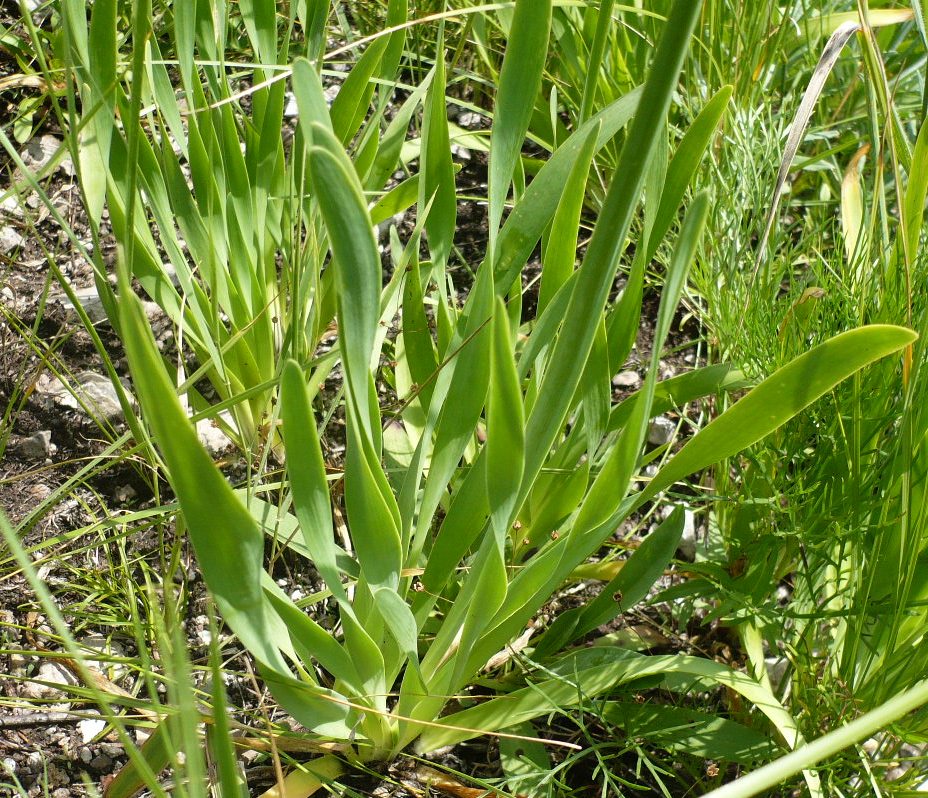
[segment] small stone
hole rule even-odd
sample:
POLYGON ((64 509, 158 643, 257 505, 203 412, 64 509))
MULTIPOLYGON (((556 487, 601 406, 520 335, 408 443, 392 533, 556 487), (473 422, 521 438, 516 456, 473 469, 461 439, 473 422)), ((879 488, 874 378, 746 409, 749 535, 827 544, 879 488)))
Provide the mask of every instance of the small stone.
POLYGON ((120 662, 113 662, 113 659, 119 659, 127 657, 125 650, 118 642, 100 635, 94 634, 83 638, 80 642, 82 646, 90 651, 86 661, 87 665, 98 670, 105 675, 112 681, 118 681, 126 676, 128 672, 127 666, 120 662))
MULTIPOLYGON (((93 757, 91 749, 84 745, 79 751, 79 757, 81 761, 85 764, 89 764, 93 757)), ((78 724, 79 729, 81 724, 78 724)))
POLYGON ((613 387, 620 388, 626 388, 633 389, 639 387, 642 380, 636 371, 624 371, 618 373, 612 380, 613 387))
POLYGON ((42 430, 29 437, 19 440, 14 447, 15 452, 24 458, 32 460, 44 460, 52 453, 53 447, 51 440, 51 430, 42 430))
POLYGON ((137 496, 137 492, 131 484, 120 486, 116 488, 115 495, 116 501, 122 504, 127 503, 137 496))
POLYGON ((25 684, 22 692, 29 697, 46 699, 63 697, 64 693, 54 685, 75 685, 77 681, 71 672, 62 664, 52 661, 46 661, 41 664, 35 681, 25 684), (39 683, 44 682, 49 684, 39 683))
POLYGON ((299 113, 296 99, 294 93, 288 91, 285 95, 286 104, 283 115, 289 118, 297 117, 299 113))
POLYGON ((38 678, 47 682, 64 685, 77 685, 77 680, 70 670, 61 663, 53 661, 45 661, 39 666, 38 678))
POLYGON ((474 112, 466 111, 459 114, 457 121, 457 123, 460 127, 468 129, 474 129, 479 127, 481 123, 481 115, 474 112))
MULTIPOLYGON (((21 154, 24 164, 31 170, 37 173, 49 164, 58 152, 62 145, 61 139, 49 134, 44 134, 29 141, 21 154)), ((70 176, 74 174, 74 166, 69 156, 65 155, 59 163, 58 168, 70 176)))
MULTIPOLYGON (((85 411, 74 394, 80 394, 89 411, 93 414, 114 421, 122 418, 122 411, 116 390, 107 376, 84 370, 75 376, 72 392, 58 377, 36 382, 36 392, 47 395, 59 406, 85 411)), ((134 398, 129 394, 129 401, 134 404, 134 398)))
POLYGON ((2 766, 10 775, 16 772, 18 765, 16 761, 11 757, 7 757, 2 760, 2 766))
POLYGON ((655 446, 662 446, 670 443, 673 439, 676 429, 676 424, 669 419, 663 416, 658 416, 651 421, 648 432, 647 440, 650 445, 655 446))
POLYGON ((90 761, 89 766, 90 769, 98 773, 105 773, 110 771, 113 766, 113 760, 108 756, 104 754, 99 754, 90 761))
MULTIPOLYGON (((201 443, 207 450, 212 458, 217 458, 233 447, 233 442, 217 422, 211 419, 202 419, 196 423, 197 434, 201 443)), ((230 426, 234 425, 234 420, 228 411, 221 411, 220 416, 225 423, 230 426)))
POLYGON ((69 798, 72 794, 70 788, 66 787, 62 787, 57 789, 52 792, 52 798, 69 798))
MULTIPOLYGON (((97 324, 108 320, 108 318, 101 299, 95 286, 91 286, 74 290, 75 297, 92 323, 97 324)), ((77 313, 74 305, 66 294, 57 297, 66 310, 76 319, 77 313)))
POLYGON ((697 544, 697 533, 695 519, 695 515, 692 510, 685 508, 684 513, 683 530, 678 549, 678 553, 680 558, 689 562, 694 562, 696 558, 697 544))
POLYGON ((22 206, 19 200, 16 196, 11 194, 0 200, 0 218, 6 217, 8 218, 23 219, 25 214, 22 206))
POLYGON ((461 161, 470 161, 472 157, 472 153, 470 149, 453 143, 450 148, 452 156, 461 161))
POLYGON ((15 672, 21 671, 28 663, 28 658, 22 653, 18 652, 14 652, 9 655, 9 662, 11 670, 15 672))
POLYGON ((21 247, 25 242, 24 237, 12 227, 2 227, 0 230, 0 254, 8 254, 14 250, 21 247))

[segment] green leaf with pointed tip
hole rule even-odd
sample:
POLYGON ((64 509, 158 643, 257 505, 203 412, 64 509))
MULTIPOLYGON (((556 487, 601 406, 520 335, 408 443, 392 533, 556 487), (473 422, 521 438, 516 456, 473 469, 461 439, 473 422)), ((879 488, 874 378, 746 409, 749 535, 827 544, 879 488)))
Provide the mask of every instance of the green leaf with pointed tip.
POLYGON ((497 293, 502 296, 508 293, 512 284, 524 266, 555 212, 574 164, 589 133, 600 125, 594 148, 597 153, 626 125, 636 112, 641 96, 641 89, 635 89, 612 103, 582 125, 555 150, 536 175, 510 213, 500 231, 496 249, 494 273, 497 293))
POLYGON ((678 480, 739 452, 768 435, 846 378, 870 363, 900 350, 917 340, 917 334, 905 328, 888 325, 872 325, 855 329, 836 336, 801 355, 777 371, 698 433, 667 464, 636 499, 634 506, 639 507, 678 480))
POLYGON ((281 413, 284 437, 287 448, 287 471, 290 481, 295 514, 299 522, 302 535, 315 566, 329 589, 342 603, 348 601, 336 563, 336 553, 334 541, 329 490, 322 453, 303 373, 295 361, 288 360, 284 366, 281 382, 281 413))
POLYGON ((336 286, 336 302, 339 321, 340 344, 345 372, 348 401, 376 453, 380 448, 380 421, 376 403, 371 401, 373 380, 370 368, 380 310, 380 298, 382 286, 382 268, 361 186, 347 155, 332 134, 321 124, 314 122, 311 126, 313 141, 308 154, 310 172, 328 234, 334 262, 336 286))
POLYGON ((728 107, 733 91, 732 86, 724 86, 709 100, 686 131, 668 167, 653 225, 650 230, 645 262, 649 262, 669 229, 686 192, 708 146, 716 132, 719 124, 728 107))
POLYGON ((288 671, 274 639, 282 631, 280 622, 264 598, 261 585, 264 535, 203 447, 178 400, 156 346, 147 317, 129 285, 125 270, 120 270, 120 305, 122 330, 134 384, 142 409, 167 466, 169 478, 180 503, 203 576, 227 623, 258 660, 281 672, 288 671))
POLYGON ((512 339, 505 305, 500 297, 496 297, 492 323, 492 338, 490 356, 490 377, 487 404, 486 475, 492 522, 497 535, 501 539, 505 536, 513 519, 524 462, 524 414, 520 387, 512 352, 512 339))
POLYGON ((439 275, 443 272, 452 248, 457 216, 457 201, 454 165, 452 159, 447 116, 446 91, 443 36, 439 35, 438 49, 438 60, 430 76, 430 83, 424 107, 418 205, 421 212, 432 202, 425 224, 430 256, 434 265, 434 274, 439 275))
POLYGON ((490 252, 493 252, 506 198, 539 92, 547 53, 552 13, 552 0, 517 0, 500 75, 491 137, 488 193, 489 197, 489 214, 490 252))

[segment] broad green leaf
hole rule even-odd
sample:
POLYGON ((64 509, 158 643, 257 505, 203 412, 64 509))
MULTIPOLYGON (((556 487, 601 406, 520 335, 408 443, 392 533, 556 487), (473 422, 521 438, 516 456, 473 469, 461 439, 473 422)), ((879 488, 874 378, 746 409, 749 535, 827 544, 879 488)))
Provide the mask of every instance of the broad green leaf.
POLYGON ((794 719, 774 696, 753 679, 726 666, 707 659, 682 655, 662 656, 647 656, 619 649, 596 648, 586 649, 564 658, 560 664, 551 668, 556 677, 532 685, 442 718, 442 728, 425 728, 415 748, 422 754, 477 736, 482 731, 504 730, 518 724, 600 694, 624 683, 654 675, 682 674, 713 681, 742 695, 773 722, 790 748, 802 745, 803 739, 794 719))
POLYGON ((421 501, 412 555, 418 556, 430 528, 433 516, 452 476, 456 470, 467 445, 473 440, 477 424, 485 404, 490 374, 489 354, 492 339, 490 326, 494 300, 492 275, 486 264, 479 272, 459 323, 459 330, 454 339, 458 343, 452 359, 453 371, 446 365, 442 367, 429 410, 430 419, 434 419, 434 446, 421 501), (443 383, 445 387, 441 393, 438 388, 443 383))
MULTIPOLYGON (((498 532, 494 535, 487 534, 470 570, 465 574, 464 584, 456 603, 466 609, 459 638, 456 643, 464 653, 470 652, 496 612, 505 600, 507 591, 507 569, 503 557, 505 540, 498 532)), ((465 684, 471 677, 472 672, 468 656, 454 656, 450 659, 454 664, 449 674, 450 680, 449 685, 465 684)), ((456 619, 452 612, 445 623, 456 628, 456 619)), ((436 691, 440 694, 447 688, 439 684, 436 691)))
POLYGON ((840 334, 799 356, 765 380, 691 439, 655 477, 634 502, 639 507, 678 480, 741 451, 769 434, 846 378, 868 364, 900 350, 917 339, 917 335, 909 329, 888 325, 869 325, 840 334))
POLYGON ((484 449, 464 476, 458 489, 453 493, 449 507, 430 551, 422 578, 422 584, 430 594, 438 594, 453 575, 459 563, 484 530, 485 523, 490 511, 486 475, 487 458, 484 449))
POLYGON ((646 537, 639 548, 623 564, 616 576, 604 586, 598 596, 591 602, 560 615, 546 632, 535 651, 535 657, 551 656, 571 642, 605 624, 618 615, 629 610, 644 598, 662 575, 678 547, 683 531, 684 511, 678 506, 667 519, 663 521, 657 529, 646 537))
POLYGON ((495 263, 495 244, 506 198, 540 88, 548 47, 552 10, 552 0, 517 0, 496 94, 494 122, 491 135, 488 196, 489 208, 490 260, 495 263))
POLYGON ((590 467, 589 458, 583 458, 579 463, 571 461, 570 457, 562 457, 559 450, 540 474, 520 512, 523 529, 520 533, 529 546, 539 546, 577 508, 585 495, 589 481, 590 467))
POLYGON ((437 46, 438 58, 430 77, 430 82, 424 106, 420 178, 418 205, 421 213, 431 201, 431 207, 425 222, 429 251, 433 264, 432 272, 439 283, 443 283, 443 276, 454 238, 457 214, 457 202, 454 165, 452 160, 448 128, 443 37, 440 33, 437 46))
POLYGON ((303 373, 295 361, 289 360, 284 366, 281 382, 281 414, 284 436, 287 447, 287 472, 290 480, 294 509, 306 546, 315 566, 328 587, 340 602, 347 604, 348 600, 336 563, 336 553, 334 541, 329 490, 321 448, 303 373))
POLYGON ((374 89, 373 76, 379 72, 384 54, 390 41, 389 37, 380 37, 371 43, 358 61, 353 66, 330 107, 333 131, 343 146, 347 147, 357 132, 367 114, 374 89))
POLYGON ((505 538, 514 516, 524 460, 524 416, 521 391, 512 352, 512 340, 505 306, 501 298, 496 297, 492 323, 492 339, 490 353, 490 377, 487 404, 487 441, 485 446, 487 463, 487 488, 492 521, 497 537, 501 541, 505 538))
POLYGON ((259 673, 273 695, 294 719, 317 734, 336 740, 346 740, 354 738, 358 722, 357 712, 349 707, 346 698, 335 691, 264 668, 260 668, 259 673))
POLYGON ((573 272, 577 255, 577 242, 587 182, 600 127, 599 120, 588 129, 580 143, 580 148, 569 174, 556 210, 543 254, 537 314, 539 318, 549 302, 573 272))
POLYGON ((348 158, 332 135, 321 124, 315 123, 311 126, 314 144, 309 151, 310 172, 329 235, 336 277, 336 297, 340 328, 340 343, 345 371, 348 398, 358 421, 375 450, 379 449, 379 413, 370 401, 373 383, 370 367, 379 315, 382 280, 381 264, 360 185, 348 158))
POLYGON ((274 641, 281 625, 264 599, 261 586, 263 534, 200 443, 169 381, 148 322, 140 303, 133 293, 125 272, 121 270, 121 325, 138 399, 164 458, 172 485, 180 502, 200 567, 225 620, 259 661, 280 672, 288 671, 274 641))
POLYGON ((346 452, 344 487, 345 503, 352 540, 362 575, 369 585, 396 589, 399 584, 403 555, 396 501, 382 468, 379 454, 375 455, 369 441, 364 438, 363 424, 349 407, 347 423, 348 438, 346 452))
MULTIPOLYGON (((401 148, 409 133, 409 127, 415 112, 423 101, 424 96, 431 83, 432 72, 423 80, 403 103, 381 136, 376 155, 364 183, 367 190, 376 190, 382 188, 396 168, 400 157, 401 148)), ((404 210, 409 205, 405 205, 397 210, 404 210)), ((418 175, 414 175, 413 180, 418 180, 418 175)))
POLYGON ((395 590, 381 587, 374 590, 373 595, 377 610, 406 659, 407 667, 414 670, 418 670, 419 659, 418 652, 418 630, 416 622, 408 604, 395 590))

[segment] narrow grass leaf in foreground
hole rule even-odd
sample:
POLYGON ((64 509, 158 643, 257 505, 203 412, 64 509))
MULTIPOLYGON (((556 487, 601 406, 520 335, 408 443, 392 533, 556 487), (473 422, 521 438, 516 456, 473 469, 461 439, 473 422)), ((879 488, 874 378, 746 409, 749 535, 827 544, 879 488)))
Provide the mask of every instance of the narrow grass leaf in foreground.
POLYGON ((902 349, 916 341, 917 334, 905 328, 889 325, 870 325, 843 333, 815 347, 781 368, 694 436, 656 476, 634 502, 639 507, 678 480, 737 453, 765 437, 846 378, 868 364, 902 349))

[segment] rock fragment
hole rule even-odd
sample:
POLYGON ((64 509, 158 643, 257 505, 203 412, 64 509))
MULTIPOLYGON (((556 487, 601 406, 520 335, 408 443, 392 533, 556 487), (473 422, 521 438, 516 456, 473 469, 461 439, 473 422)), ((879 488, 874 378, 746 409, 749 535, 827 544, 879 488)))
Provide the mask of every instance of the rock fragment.
POLYGON ((662 446, 670 443, 673 439, 676 429, 676 424, 671 420, 664 416, 658 416, 651 421, 648 432, 647 440, 650 445, 655 446, 662 446))
MULTIPOLYGON (((65 385, 58 377, 40 379, 35 390, 41 396, 45 396, 54 404, 60 407, 73 409, 112 421, 122 420, 123 415, 117 392, 108 376, 89 371, 83 371, 76 375, 70 387, 65 385)), ((129 402, 135 404, 134 398, 129 394, 129 402)))
POLYGON ((642 381, 637 372, 633 371, 622 371, 615 375, 612 380, 613 387, 619 388, 634 389, 639 387, 642 381))
POLYGON ((41 430, 33 435, 19 440, 11 447, 15 453, 26 459, 33 460, 46 460, 56 449, 51 441, 51 430, 41 430))
POLYGON ((12 226, 0 227, 0 254, 8 255, 14 250, 22 247, 25 242, 24 237, 16 230, 12 226))

